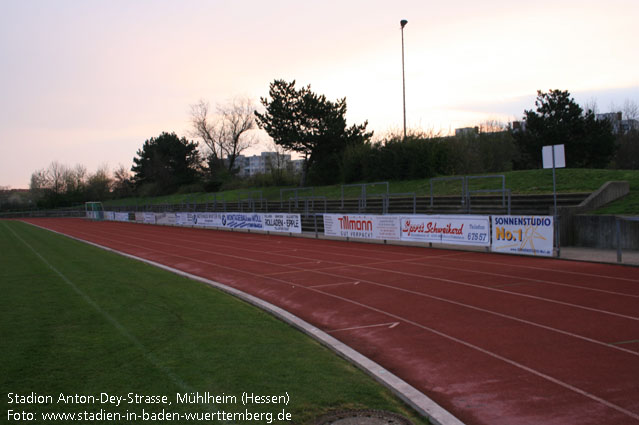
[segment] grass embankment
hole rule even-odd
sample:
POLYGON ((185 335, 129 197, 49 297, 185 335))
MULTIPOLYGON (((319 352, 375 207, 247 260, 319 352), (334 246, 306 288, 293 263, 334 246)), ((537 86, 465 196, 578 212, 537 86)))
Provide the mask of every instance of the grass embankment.
MULTIPOLYGON (((208 286, 46 231, 18 222, 0 221, 0 315, 0 392, 3 398, 3 416, 10 410, 32 412, 40 420, 43 413, 117 412, 121 414, 149 412, 202 413, 224 410, 228 412, 271 412, 275 415, 283 409, 291 414, 293 423, 312 423, 315 417, 333 409, 358 408, 385 409, 409 416, 417 424, 427 423, 385 389, 363 373, 306 336, 262 311, 208 286), (99 397, 101 393, 126 397, 130 393, 145 395, 166 395, 171 404, 86 403, 72 404, 56 403, 60 394, 99 397), (176 404, 176 395, 195 391, 238 396, 237 404, 176 404), (264 395, 290 394, 290 405, 258 404, 241 406, 242 392, 264 395), (41 404, 8 404, 8 393, 29 395, 33 392, 41 396, 51 395, 54 402, 41 404)), ((123 418, 89 423, 142 423, 141 419, 128 421, 123 418)), ((262 421, 230 421, 226 423, 268 423, 262 421)))
MULTIPOLYGON (((582 192, 594 192, 606 182, 624 180, 629 181, 631 193, 623 199, 611 204, 595 212, 605 214, 639 214, 639 171, 631 170, 562 169, 556 169, 557 190, 559 193, 582 192)), ((261 188, 223 191, 216 194, 208 193, 178 194, 152 198, 130 198, 107 202, 106 205, 128 205, 173 204, 201 202, 212 202, 215 196, 218 201, 235 202, 239 199, 258 198, 260 190, 263 198, 273 201, 280 201, 280 189, 293 189, 289 187, 265 187, 261 188)), ((533 194, 552 193, 552 169, 540 169, 487 174, 490 175, 501 174, 505 175, 506 185, 514 194, 533 194)), ((431 187, 429 178, 424 180, 394 181, 389 183, 391 193, 415 193, 419 196, 430 195, 431 187)), ((461 180, 434 182, 433 189, 434 195, 457 195, 461 193, 461 180)), ((324 196, 328 199, 340 199, 342 195, 341 185, 314 187, 313 196, 324 196)), ((470 190, 501 188, 501 180, 494 178, 470 179, 470 190)), ((358 188, 346 188, 345 197, 358 197, 362 190, 358 188)), ((386 188, 379 185, 367 189, 368 193, 379 193, 386 188)), ((310 191, 300 192, 300 196, 310 196, 310 191)), ((285 197, 293 196, 293 192, 286 192, 285 197)))

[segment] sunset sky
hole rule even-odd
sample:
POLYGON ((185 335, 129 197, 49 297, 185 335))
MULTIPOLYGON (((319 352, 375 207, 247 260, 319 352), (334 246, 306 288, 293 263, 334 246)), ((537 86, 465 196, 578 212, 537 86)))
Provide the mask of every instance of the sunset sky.
POLYGON ((567 89, 580 104, 596 102, 600 113, 622 108, 626 99, 639 104, 639 1, 631 0, 451 1, 447 2, 351 0, 312 2, 291 1, 151 0, 0 0, 0 186, 27 188, 31 173, 55 160, 68 165, 83 164, 91 173, 104 163, 113 169, 121 163, 128 167, 144 141, 165 131, 188 137, 190 106, 202 98, 214 105, 239 96, 257 99, 268 94, 268 84, 275 79, 296 80, 299 86, 311 84, 313 90, 332 99, 347 97, 349 124, 367 121, 377 135, 402 128, 401 19, 406 19, 405 35, 407 126, 446 132, 458 127, 472 126, 493 118, 505 122, 521 118, 524 109, 533 109, 536 90, 567 89))

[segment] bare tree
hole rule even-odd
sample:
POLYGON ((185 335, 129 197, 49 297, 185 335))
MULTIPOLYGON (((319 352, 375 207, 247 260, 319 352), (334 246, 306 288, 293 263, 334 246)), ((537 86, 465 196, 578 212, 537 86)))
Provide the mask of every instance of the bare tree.
POLYGON ((108 198, 111 192, 111 189, 113 185, 113 179, 109 170, 108 165, 104 164, 97 169, 95 173, 90 175, 87 180, 86 187, 87 185, 87 194, 90 199, 97 200, 103 200, 108 198))
POLYGON ((30 190, 35 191, 46 189, 48 180, 47 173, 45 169, 40 169, 33 172, 31 176, 30 183, 30 190))
POLYGON ((593 114, 598 114, 599 112, 598 103, 597 105, 597 100, 595 97, 591 97, 584 105, 583 110, 587 112, 587 111, 591 110, 593 114))
POLYGON ((209 149, 214 159, 221 159, 222 155, 221 149, 219 148, 220 144, 216 123, 209 116, 210 107, 209 103, 201 99, 198 103, 191 105, 191 121, 193 129, 190 134, 191 136, 200 138, 209 149))
POLYGON ((626 99, 624 103, 623 110, 623 115, 626 120, 628 120, 629 128, 631 130, 635 130, 639 129, 637 123, 638 118, 639 120, 639 107, 636 102, 629 99, 626 99))
POLYGON ((47 181, 46 188, 50 189, 53 193, 58 194, 62 194, 66 189, 66 184, 69 170, 67 166, 56 161, 53 161, 46 170, 46 175, 47 181))
POLYGON ((65 167, 64 176, 64 185, 66 192, 79 192, 83 190, 87 182, 87 171, 86 167, 78 163, 74 168, 65 167))
POLYGON ((479 133, 496 133, 504 131, 507 129, 507 125, 496 118, 486 120, 479 125, 479 133))
POLYGON ((123 197, 131 195, 132 191, 132 187, 131 174, 128 168, 121 164, 114 170, 113 176, 112 187, 113 192, 116 196, 123 197))
POLYGON ((224 105, 218 105, 218 114, 221 119, 221 132, 220 130, 221 149, 228 159, 228 169, 232 170, 234 167, 235 160, 242 152, 255 144, 257 140, 249 133, 256 128, 254 110, 255 112, 255 106, 251 100, 247 98, 236 98, 224 105))
POLYGON ((236 158, 245 150, 255 144, 255 139, 250 132, 256 128, 254 115, 255 107, 253 102, 247 98, 236 98, 222 105, 217 104, 216 113, 212 118, 210 114, 210 106, 207 101, 201 100, 196 104, 191 106, 191 120, 193 128, 191 135, 200 138, 210 150, 213 158, 221 160, 225 157, 227 161, 226 165, 229 171, 234 168, 236 158))

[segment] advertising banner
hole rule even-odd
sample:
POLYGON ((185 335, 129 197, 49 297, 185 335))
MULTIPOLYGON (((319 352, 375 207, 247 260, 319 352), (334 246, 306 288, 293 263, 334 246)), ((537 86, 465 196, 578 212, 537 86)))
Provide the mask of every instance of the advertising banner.
POLYGON ((169 213, 165 212, 163 213, 155 213, 156 224, 165 225, 176 225, 176 213, 169 213))
POLYGON ((490 221, 489 216, 467 215, 411 215, 401 217, 401 241, 408 241, 449 244, 482 246, 490 246, 490 221))
POLYGON ((194 213, 193 223, 195 226, 204 227, 223 227, 223 213, 205 213, 194 213))
POLYGON ((120 221, 124 222, 129 221, 129 212, 115 212, 114 215, 114 220, 116 221, 120 221))
POLYGON ((497 252, 529 255, 538 256, 553 256, 553 216, 492 216, 492 251, 497 252))
POLYGON ((134 212, 136 213, 132 213, 134 217, 135 218, 131 221, 134 221, 138 223, 143 223, 144 221, 144 217, 145 213, 143 212, 134 212))
POLYGON ((389 240, 400 240, 399 224, 400 216, 354 215, 324 214, 324 234, 328 236, 337 236, 353 238, 389 240))
POLYGON ((264 230, 262 215, 258 213, 223 213, 222 216, 222 223, 224 227, 231 228, 240 228, 251 229, 264 230))
POLYGON ((189 213, 177 212, 179 213, 175 213, 176 217, 176 224, 180 226, 193 226, 195 223, 195 214, 193 213, 189 213))
POLYGON ((112 211, 105 211, 104 214, 104 219, 109 221, 113 221, 115 220, 114 216, 114 212, 112 211))
POLYGON ((262 215, 263 217, 263 230, 274 232, 297 233, 302 233, 301 219, 299 214, 273 213, 267 213, 262 215))
POLYGON ((148 224, 156 224, 156 220, 155 213, 151 212, 147 212, 143 213, 143 223, 148 224))

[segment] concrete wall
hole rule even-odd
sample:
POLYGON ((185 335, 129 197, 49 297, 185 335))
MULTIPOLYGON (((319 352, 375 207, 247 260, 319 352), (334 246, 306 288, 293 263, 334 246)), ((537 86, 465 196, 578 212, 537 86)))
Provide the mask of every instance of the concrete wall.
MULTIPOLYGON (((587 247, 605 249, 617 249, 616 222, 616 217, 611 215, 575 215, 572 220, 574 241, 572 245, 587 247)), ((621 220, 620 225, 621 247, 624 249, 639 250, 639 221, 631 221, 621 220)))
POLYGON ((565 207, 558 208, 558 212, 560 223, 560 230, 559 234, 562 245, 575 246, 590 246, 582 244, 586 240, 590 240, 587 235, 582 235, 574 219, 580 214, 583 214, 601 207, 613 201, 621 198, 627 195, 630 191, 629 182, 625 181, 611 181, 606 183, 577 206, 565 207))

